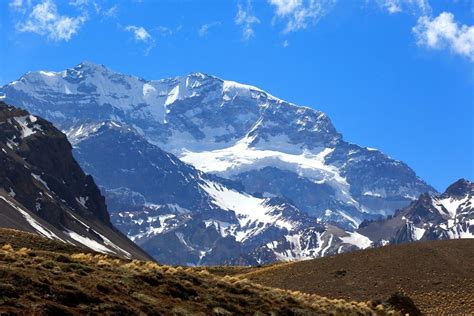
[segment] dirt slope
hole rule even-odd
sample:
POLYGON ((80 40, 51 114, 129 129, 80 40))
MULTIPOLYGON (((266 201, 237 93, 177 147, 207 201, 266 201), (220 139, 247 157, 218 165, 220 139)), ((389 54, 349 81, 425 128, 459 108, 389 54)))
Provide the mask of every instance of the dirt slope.
MULTIPOLYGON (((416 306, 424 313, 474 313, 474 239, 434 241, 389 246, 307 261, 274 265, 253 270, 249 272, 244 270, 242 274, 250 280, 263 285, 305 292, 325 296, 364 301, 370 298, 381 298, 385 299, 395 292, 402 292, 412 298, 416 306)), ((218 272, 223 275, 223 270, 218 272)))

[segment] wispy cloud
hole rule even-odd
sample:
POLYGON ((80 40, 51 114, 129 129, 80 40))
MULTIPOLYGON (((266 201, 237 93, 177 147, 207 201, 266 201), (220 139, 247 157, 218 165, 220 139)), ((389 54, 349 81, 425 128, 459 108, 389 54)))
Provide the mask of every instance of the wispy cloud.
POLYGON ((242 38, 246 41, 253 37, 255 34, 253 27, 254 24, 259 24, 260 20, 253 14, 252 1, 248 0, 244 8, 243 4, 238 3, 238 11, 235 18, 235 24, 242 26, 242 38))
POLYGON ((221 22, 219 21, 215 21, 210 23, 204 24, 200 27, 198 31, 198 35, 201 37, 203 37, 208 34, 209 30, 214 27, 221 25, 221 22))
POLYGON ((432 18, 425 16, 419 17, 417 24, 413 29, 415 35, 417 40, 417 44, 432 49, 439 49, 448 48, 455 53, 466 57, 474 62, 474 26, 460 25, 454 19, 454 14, 447 12, 442 12, 438 17, 432 18))
POLYGON ((275 7, 275 19, 283 20, 287 23, 282 33, 288 33, 307 28, 310 25, 314 25, 332 8, 336 1, 337 0, 268 0, 269 3, 275 7))
POLYGON ((30 32, 45 36, 54 41, 69 41, 78 31, 82 25, 87 19, 86 13, 76 17, 72 17, 64 15, 60 15, 55 4, 52 0, 43 0, 42 2, 34 6, 24 21, 19 22, 16 27, 19 32, 30 32))
POLYGON ((31 7, 31 0, 11 0, 9 3, 9 7, 12 9, 19 11, 23 11, 30 7, 31 7))
POLYGON ((79 6, 81 8, 85 10, 91 8, 95 13, 103 18, 103 19, 116 18, 118 14, 119 8, 117 4, 111 6, 107 8, 102 6, 101 3, 95 2, 97 1, 90 2, 87 0, 78 0, 82 2, 80 2, 75 4, 75 6, 79 6))
POLYGON ((108 18, 112 18, 117 17, 118 11, 118 7, 117 5, 113 5, 113 6, 109 8, 104 10, 103 12, 103 16, 108 18))
POLYGON ((160 34, 164 36, 169 36, 173 34, 174 32, 175 31, 171 28, 164 26, 160 26, 156 27, 156 29, 158 32, 160 34))
POLYGON ((147 44, 147 46, 144 52, 144 55, 147 56, 151 50, 155 47, 155 40, 145 28, 141 26, 129 25, 125 27, 125 31, 131 32, 135 40, 142 43, 147 44))
POLYGON ((69 4, 73 6, 80 7, 84 6, 88 6, 90 1, 88 0, 72 0, 68 2, 70 3, 69 4))
POLYGON ((387 10, 391 14, 406 12, 410 12, 416 15, 427 15, 431 14, 431 7, 428 0, 376 0, 379 6, 387 10))
POLYGON ((289 41, 288 40, 284 40, 282 44, 283 47, 286 48, 289 46, 289 41))

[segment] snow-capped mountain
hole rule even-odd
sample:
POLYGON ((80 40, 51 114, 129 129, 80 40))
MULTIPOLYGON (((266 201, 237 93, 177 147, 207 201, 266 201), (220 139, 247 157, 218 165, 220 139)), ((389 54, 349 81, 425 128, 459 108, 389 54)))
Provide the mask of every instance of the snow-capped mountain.
POLYGON ((67 132, 75 147, 75 156, 86 171, 94 174, 97 182, 102 186, 112 212, 112 223, 160 262, 175 264, 199 265, 204 264, 257 264, 282 259, 309 258, 324 255, 323 248, 332 249, 338 242, 326 239, 334 234, 325 232, 327 228, 316 219, 299 210, 289 201, 283 198, 257 196, 246 193, 240 183, 200 171, 150 143, 135 130, 118 122, 108 121, 86 125, 79 133, 76 127, 67 132), (303 230, 310 237, 316 238, 302 249, 294 249, 294 244, 284 244, 275 249, 266 247, 287 239, 295 240, 303 230))
POLYGON ((113 120, 134 128, 148 141, 202 171, 223 177, 242 181, 247 192, 289 198, 301 210, 326 222, 334 222, 353 230, 365 219, 373 216, 390 214, 395 209, 406 205, 420 194, 426 192, 435 193, 434 189, 423 181, 404 163, 390 158, 379 151, 345 142, 324 113, 307 107, 297 106, 277 98, 255 87, 221 79, 201 73, 195 73, 182 77, 152 81, 114 72, 104 66, 86 62, 61 72, 31 72, 0 89, 8 101, 49 119, 66 131, 74 144, 74 138, 86 137, 88 123, 113 120))
POLYGON ((416 201, 412 202, 409 206, 396 211, 393 217, 383 220, 363 223, 358 232, 370 238, 375 244, 398 243, 422 240, 454 239, 465 238, 474 238, 474 183, 464 179, 460 179, 447 188, 443 194, 439 195, 422 194, 416 201))
POLYGON ((151 258, 111 225, 104 198, 95 184, 91 176, 86 176, 72 156, 72 149, 65 136, 50 123, 25 111, 9 106, 0 100, 0 227, 17 229, 35 233, 70 244, 88 248, 100 252, 128 258, 147 259, 151 258))

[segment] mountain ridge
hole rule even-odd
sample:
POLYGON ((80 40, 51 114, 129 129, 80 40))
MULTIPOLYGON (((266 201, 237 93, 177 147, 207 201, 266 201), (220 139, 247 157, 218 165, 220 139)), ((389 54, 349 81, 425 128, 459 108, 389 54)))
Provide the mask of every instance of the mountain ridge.
POLYGON ((36 233, 62 242, 89 248, 102 252, 130 258, 150 258, 111 225, 104 198, 95 184, 91 176, 84 173, 72 156, 72 148, 66 137, 50 123, 25 111, 9 106, 0 100, 0 160, 2 167, 0 171, 0 214, 2 227, 14 228, 36 233))
POLYGON ((474 238, 474 183, 465 179, 459 179, 448 187, 444 193, 436 195, 423 194, 416 200, 406 207, 396 211, 392 217, 377 221, 363 223, 357 231, 372 239, 376 243, 400 243, 424 240, 449 239, 474 238))

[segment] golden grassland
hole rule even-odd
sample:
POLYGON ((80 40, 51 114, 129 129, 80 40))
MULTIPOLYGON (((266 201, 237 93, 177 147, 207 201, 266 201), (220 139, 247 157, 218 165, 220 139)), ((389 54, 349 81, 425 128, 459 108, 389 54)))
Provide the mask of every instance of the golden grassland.
POLYGON ((16 249, 9 244, 4 244, 0 250, 0 313, 50 315, 106 314, 133 315, 153 314, 172 315, 348 315, 399 315, 386 303, 360 302, 341 299, 331 299, 317 295, 268 287, 254 283, 243 277, 214 275, 205 269, 199 269, 167 266, 148 261, 126 260, 101 254, 80 252, 72 253, 33 249, 24 247, 16 249))

